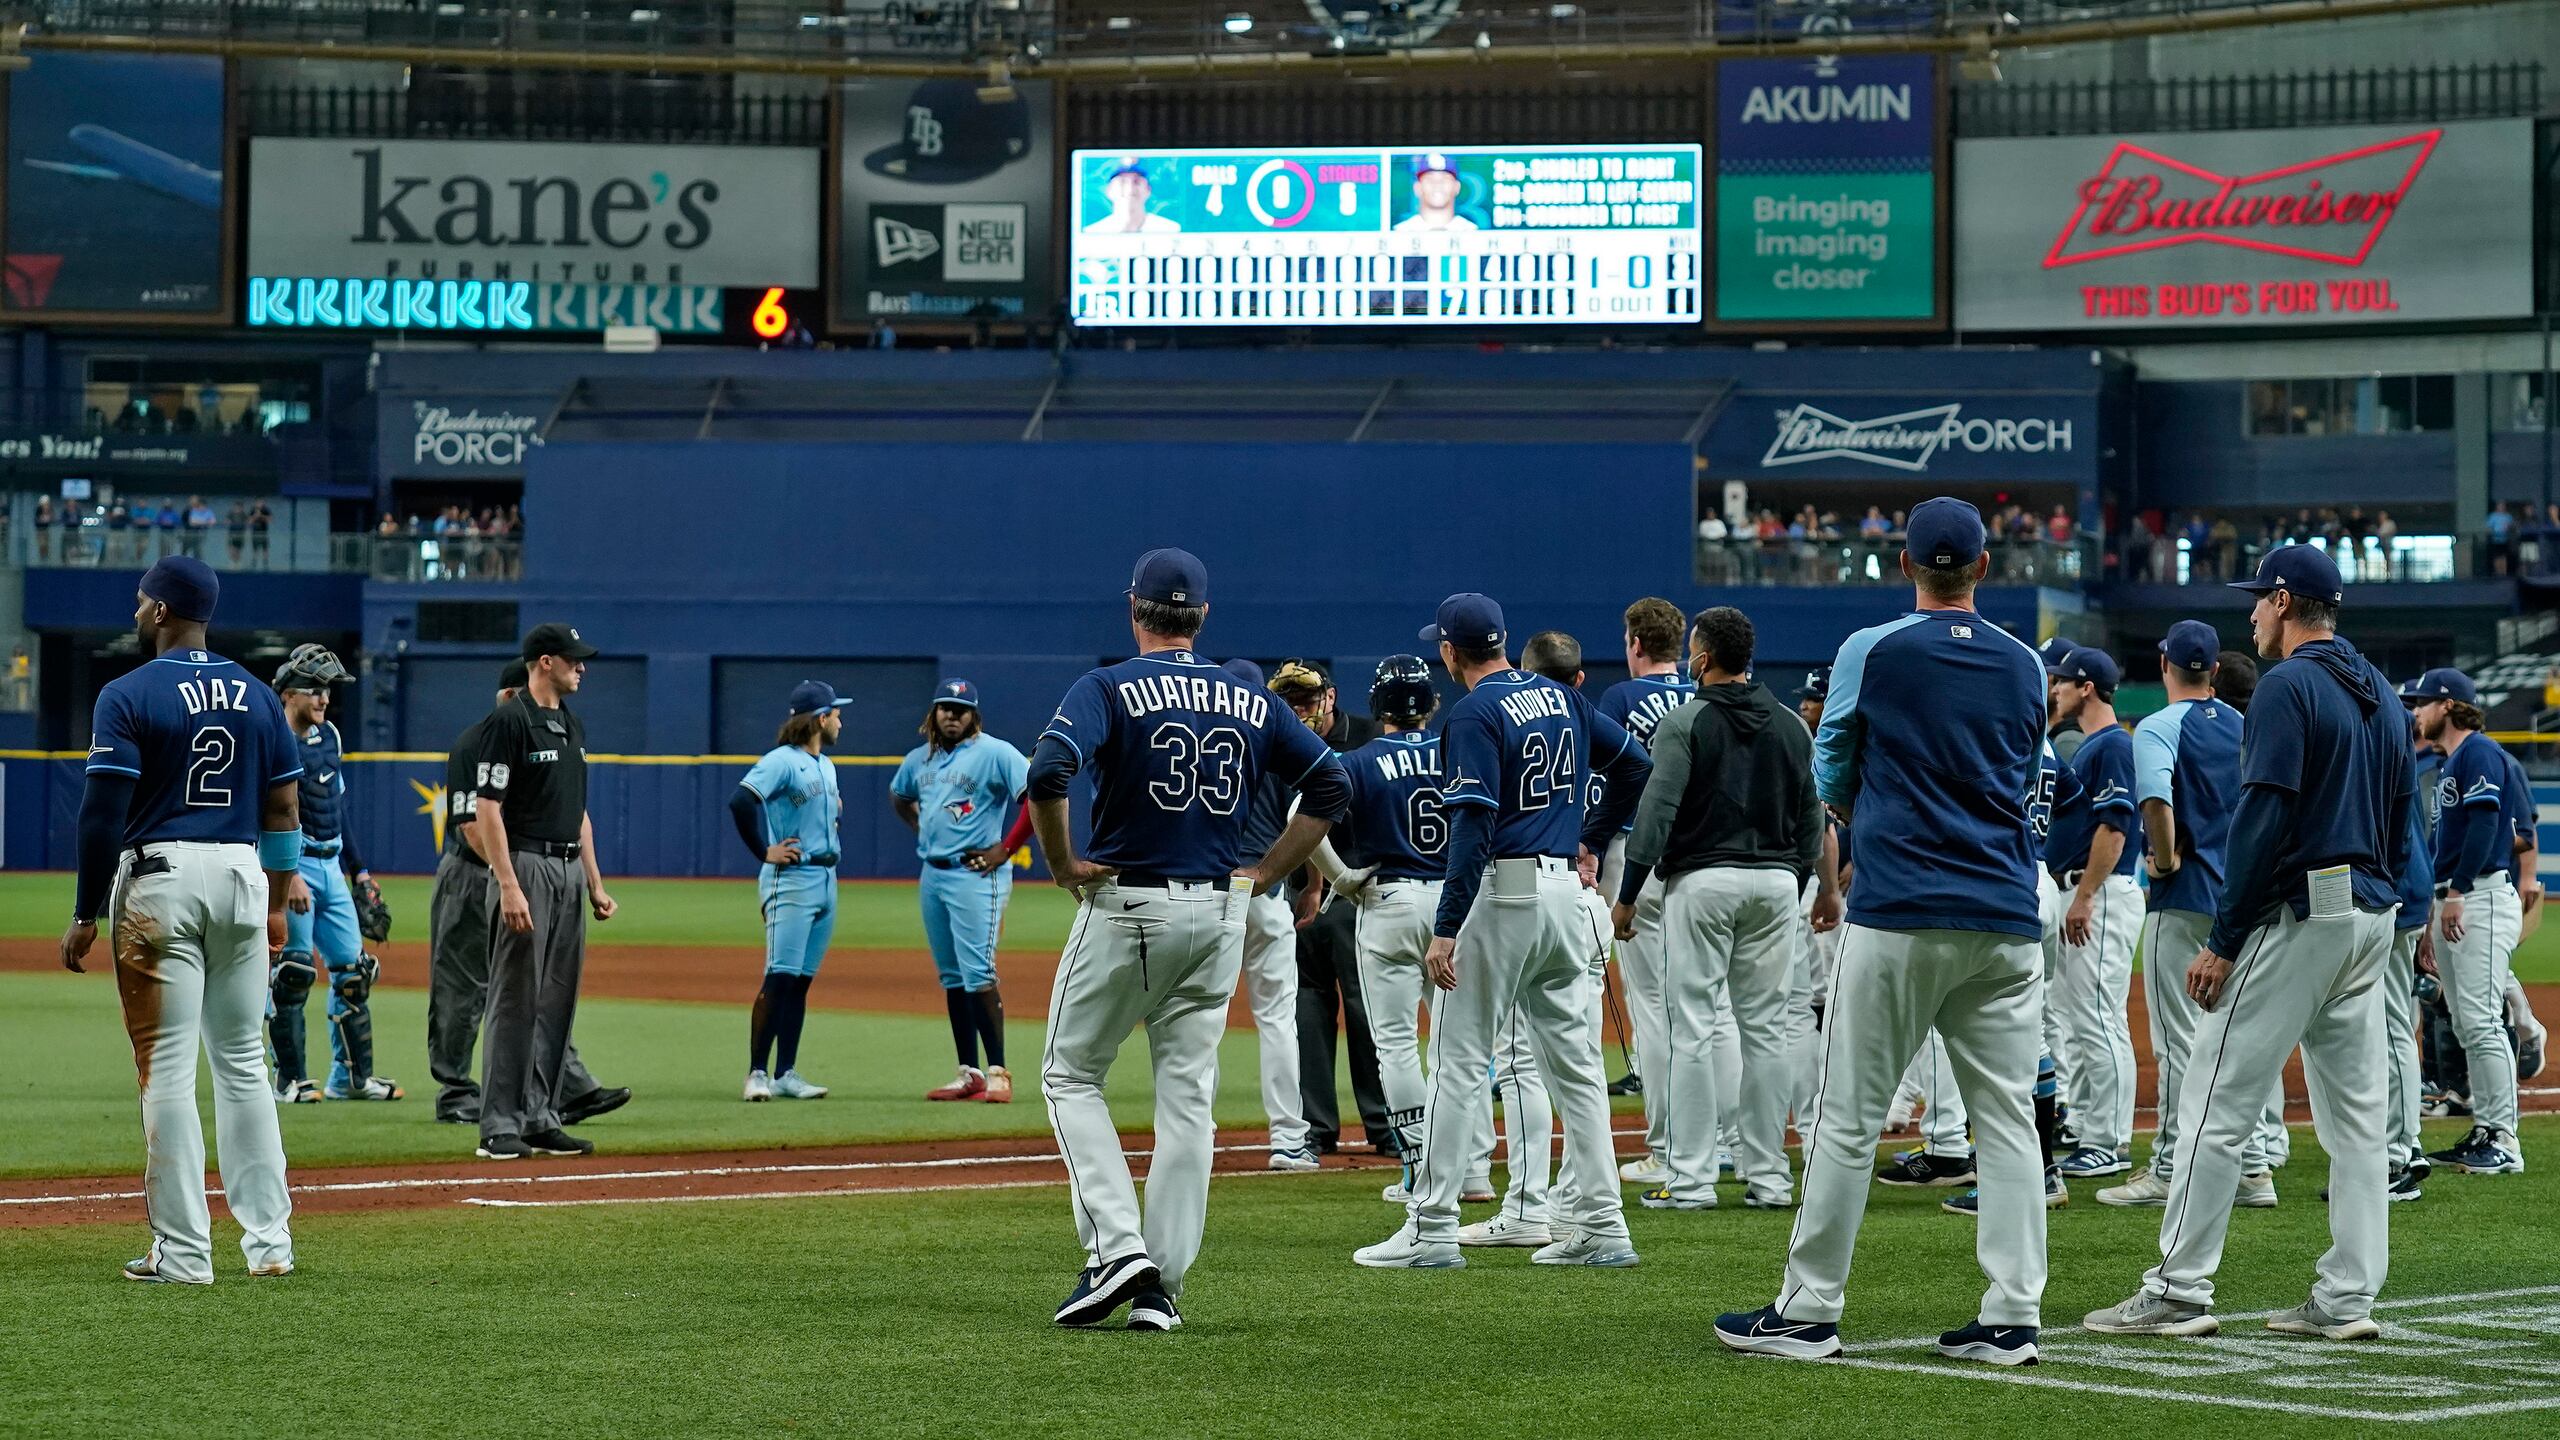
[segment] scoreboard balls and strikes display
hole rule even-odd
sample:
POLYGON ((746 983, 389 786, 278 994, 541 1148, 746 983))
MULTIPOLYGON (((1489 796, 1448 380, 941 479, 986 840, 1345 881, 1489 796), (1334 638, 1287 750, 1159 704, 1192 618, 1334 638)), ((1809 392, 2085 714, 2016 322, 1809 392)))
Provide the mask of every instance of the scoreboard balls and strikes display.
POLYGON ((1702 314, 1699 145, 1084 151, 1076 151, 1070 308, 1075 324, 1095 326, 1249 326, 1698 323, 1702 314))

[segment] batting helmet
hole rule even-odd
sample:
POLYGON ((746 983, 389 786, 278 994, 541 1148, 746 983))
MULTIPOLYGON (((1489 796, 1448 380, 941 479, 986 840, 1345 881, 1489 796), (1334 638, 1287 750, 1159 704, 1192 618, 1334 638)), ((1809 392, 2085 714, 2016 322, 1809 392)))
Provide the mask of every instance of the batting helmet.
POLYGON ((1418 656, 1405 654, 1387 657, 1378 665, 1369 694, 1371 713, 1376 717, 1402 722, 1418 722, 1431 714, 1437 703, 1437 695, 1427 663, 1418 656))
POLYGON ((306 643, 294 649, 276 673, 272 684, 278 692, 325 690, 333 685, 354 679, 333 652, 316 643, 306 643))

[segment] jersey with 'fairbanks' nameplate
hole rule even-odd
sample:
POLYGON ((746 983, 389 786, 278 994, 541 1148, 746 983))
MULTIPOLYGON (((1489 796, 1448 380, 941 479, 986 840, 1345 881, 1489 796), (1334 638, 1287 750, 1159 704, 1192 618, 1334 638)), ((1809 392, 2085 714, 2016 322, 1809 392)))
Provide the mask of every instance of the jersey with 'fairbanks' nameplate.
POLYGON ((128 846, 157 841, 257 844, 262 833, 265 796, 270 787, 302 776, 301 747, 274 692, 236 663, 202 649, 166 653, 109 683, 96 703, 86 772, 128 775, 137 780, 121 841, 128 846))
MULTIPOLYGON (((1698 693, 1698 687, 1688 676, 1674 672, 1628 678, 1608 688, 1596 704, 1600 714, 1620 724, 1650 753, 1656 731, 1664 718, 1698 693)), ((1590 804, 1601 804, 1605 777, 1593 776, 1590 804)), ((1625 829, 1631 831, 1633 823, 1631 819, 1625 829)))

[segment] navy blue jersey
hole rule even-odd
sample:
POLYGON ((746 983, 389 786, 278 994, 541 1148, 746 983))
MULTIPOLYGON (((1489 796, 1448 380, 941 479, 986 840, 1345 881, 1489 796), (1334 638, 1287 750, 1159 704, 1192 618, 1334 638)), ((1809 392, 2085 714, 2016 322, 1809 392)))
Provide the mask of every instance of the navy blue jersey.
POLYGON ((2126 839, 2111 874, 2131 875, 2144 848, 2134 790, 2136 777, 2132 737, 2119 726, 2109 726, 2086 737, 2067 763, 2077 782, 2078 792, 2069 803, 2058 804, 2044 851, 2046 866, 2057 880, 2086 867, 2100 825, 2119 830, 2126 839))
POLYGON ((2507 797, 2511 757, 2485 734, 2473 733, 2449 754, 2437 779, 2438 821, 2434 861, 2437 878, 2464 894, 2481 878, 2513 871, 2513 830, 2507 797), (2497 831, 2484 845, 2476 831, 2484 825, 2497 831), (2465 861, 2466 850, 2473 858, 2485 853, 2485 862, 2465 861))
MULTIPOLYGON (((2415 773, 2417 778, 2405 809, 2407 820, 2407 850, 2400 872, 2399 899, 2401 907, 2396 928, 2403 931, 2422 927, 2429 922, 2434 880, 2432 820, 2434 801, 2432 793, 2435 753, 2431 749, 2418 757, 2415 773)), ((2411 711, 2408 718, 2410 744, 2416 744, 2416 715, 2411 711)))
POLYGON ((1444 804, 1491 809, 1495 858, 1538 856, 1574 857, 1580 849, 1587 799, 1583 777, 1594 770, 1605 774, 1650 769, 1645 751, 1621 725, 1603 715, 1579 692, 1516 668, 1488 675, 1451 708, 1441 736, 1444 804))
POLYGON ((1187 651, 1158 651, 1087 672, 1071 686, 1041 738, 1056 737, 1072 751, 1095 788, 1087 859, 1115 869, 1197 880, 1225 877, 1242 858, 1239 847, 1248 808, 1266 772, 1292 790, 1302 789, 1310 775, 1335 762, 1326 744, 1267 689, 1249 684, 1187 651))
POLYGON ((2148 908, 2212 915, 2221 893, 2231 821, 2239 799, 2239 753, 2243 722, 2238 712, 2216 699, 2178 701, 2139 722, 2134 737, 2135 789, 2138 802, 2161 801, 2171 807, 2179 867, 2169 878, 2151 885, 2148 908))
MULTIPOLYGON (((1631 678, 1610 687, 1596 704, 1600 714, 1620 724, 1650 752, 1655 732, 1662 719, 1698 693, 1696 683, 1683 673, 1675 672, 1631 678)), ((1605 778, 1594 774, 1588 802, 1596 806, 1602 801, 1605 778)), ((1622 831, 1632 831, 1633 823, 1631 819, 1622 831)))
POLYGON ((2041 855, 2050 835, 2053 814, 2058 806, 2076 800, 2078 793, 2077 779, 2073 771, 2059 760, 2049 739, 2040 747, 2036 788, 2028 797, 2028 819, 2037 854, 2041 855))
POLYGON ((1380 878, 1437 879, 1443 874, 1449 833, 1442 802, 1441 739, 1426 732, 1407 731, 1381 736, 1340 758, 1351 782, 1351 805, 1346 817, 1348 847, 1336 842, 1349 863, 1376 866, 1380 878))
POLYGON ((1238 855, 1248 863, 1258 862, 1278 840, 1289 820, 1292 789, 1277 776, 1266 771, 1261 777, 1245 810, 1245 819, 1238 843, 1238 855))
POLYGON ((105 686, 95 708, 87 771, 130 775, 138 781, 122 838, 126 846, 162 840, 257 844, 267 789, 302 775, 300 748, 274 692, 235 663, 204 650, 182 650, 161 656, 105 686))
MULTIPOLYGON (((2501 791, 2502 811, 2516 840, 2538 845, 2538 806, 2534 798, 2530 780, 2513 752, 2505 752, 2508 778, 2501 791)), ((2521 873, 2522 859, 2510 845, 2505 855, 2512 880, 2521 885, 2530 878, 2521 873)))
MULTIPOLYGON (((2350 866, 2355 902, 2374 911, 2397 904, 2407 788, 2413 772, 2405 721, 2391 686, 2350 644, 2334 637, 2300 644, 2289 658, 2266 669, 2247 711, 2242 750, 2242 784, 2290 792, 2296 797, 2292 832, 2284 836, 2270 867, 2275 899, 2288 904, 2298 919, 2308 915, 2308 872, 2343 864, 2350 866)), ((2236 863, 2225 893, 2243 881, 2236 863)), ((2217 937, 2228 941, 2225 915, 2217 921, 2217 937)))
POLYGON ((300 783, 300 825, 307 840, 323 845, 339 841, 342 834, 342 803, 346 788, 342 772, 344 742, 333 724, 324 720, 297 739, 302 772, 300 783))
POLYGON ((1921 611, 1852 635, 1839 652, 1814 752, 1817 789, 1827 805, 1855 805, 1852 828, 1858 872, 1846 919, 1872 928, 1985 930, 2040 940, 2042 931, 2037 845, 2028 810, 2040 791, 2047 688, 2042 659, 2019 639, 1970 611, 1921 611))

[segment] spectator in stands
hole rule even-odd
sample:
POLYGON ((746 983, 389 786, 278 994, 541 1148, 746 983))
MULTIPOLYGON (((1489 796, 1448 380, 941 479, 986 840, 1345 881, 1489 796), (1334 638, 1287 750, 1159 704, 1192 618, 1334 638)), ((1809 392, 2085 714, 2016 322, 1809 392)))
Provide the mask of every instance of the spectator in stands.
POLYGON ((2209 530, 2208 548, 2210 560, 2210 575, 2213 580, 2224 580, 2236 573, 2240 542, 2237 526, 2226 516, 2217 516, 2209 530))
POLYGON ((1879 507, 1870 505, 1859 524, 1859 536, 1862 541, 1876 542, 1884 540, 1890 527, 1879 507))
POLYGON ((2547 712, 2560 709, 2560 663, 2556 663, 2547 668, 2542 684, 2542 709, 2547 712))
POLYGON ((102 547, 111 563, 123 561, 133 557, 128 552, 131 546, 130 533, 133 522, 132 510, 124 501, 118 499, 111 502, 106 511, 105 526, 107 533, 102 547))
POLYGON ((51 497, 39 495, 36 505, 33 520, 38 563, 48 563, 52 554, 52 538, 50 531, 55 522, 54 508, 51 497))
POLYGON ((84 519, 80 502, 67 498, 57 510, 57 524, 61 532, 60 558, 63 564, 73 563, 81 548, 80 535, 84 519))
POLYGON ((395 515, 389 511, 384 511, 378 522, 375 533, 378 538, 387 539, 398 538, 401 534, 401 528, 395 515))
POLYGON ((164 499, 157 508, 155 519, 159 532, 157 550, 154 556, 177 553, 182 547, 181 532, 185 522, 185 513, 174 500, 164 499))
POLYGON ((225 526, 228 536, 229 564, 235 568, 240 565, 246 540, 247 518, 246 506, 241 502, 235 501, 228 507, 225 517, 225 526))
POLYGON ((2070 544, 2074 533, 2074 524, 2063 505, 2057 503, 2047 523, 2047 539, 2056 544, 2070 544))
POLYGON ((144 428, 145 415, 143 407, 138 400, 129 396, 114 422, 116 430, 129 433, 138 432, 144 428))
POLYGON ((2374 538, 2380 565, 2378 579, 2395 580, 2399 578, 2399 560, 2396 549, 2398 527, 2389 512, 2378 510, 2375 517, 2374 538))
POLYGON ((2516 533, 2516 520, 2506 501, 2498 501, 2487 517, 2487 556, 2491 575, 2503 576, 2510 573, 2516 533))
POLYGON ((215 527, 217 520, 216 511, 200 496, 191 496, 184 516, 186 529, 185 554, 202 558, 206 535, 215 527))
POLYGON ((10 708, 19 712, 33 709, 32 696, 31 657, 25 642, 14 644, 9 666, 10 708))
POLYGON ((269 552, 269 534, 274 517, 267 503, 262 499, 255 503, 249 514, 250 557, 258 568, 265 568, 269 552))

